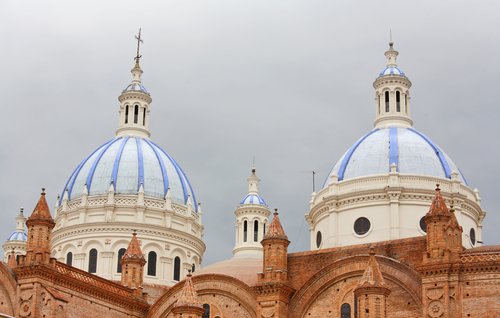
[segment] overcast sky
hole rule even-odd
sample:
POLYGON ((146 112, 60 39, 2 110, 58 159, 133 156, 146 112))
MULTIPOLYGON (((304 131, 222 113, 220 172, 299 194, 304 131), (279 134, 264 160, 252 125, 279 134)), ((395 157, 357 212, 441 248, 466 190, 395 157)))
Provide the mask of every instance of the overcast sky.
POLYGON ((272 208, 279 208, 284 227, 291 241, 291 251, 307 250, 309 244, 308 227, 305 218, 312 188, 310 170, 318 170, 318 188, 335 162, 358 138, 372 129, 375 112, 372 83, 384 64, 390 28, 399 54, 398 63, 412 82, 412 110, 415 127, 441 146, 461 169, 471 186, 480 189, 483 209, 488 213, 484 223, 484 243, 500 245, 499 145, 500 3, 496 1, 406 1, 233 0, 221 1, 4 1, 0 5, 0 92, 2 145, 0 155, 0 231, 5 238, 14 228, 19 206, 25 206, 28 216, 34 208, 42 186, 46 188, 51 206, 77 164, 98 146, 114 136, 118 119, 118 94, 130 82, 135 50, 134 34, 142 26, 144 42, 142 53, 143 83, 152 94, 151 137, 177 160, 188 176, 204 211, 206 252, 203 265, 230 257, 234 242, 234 209, 246 192, 253 155, 261 182, 261 193, 272 208))

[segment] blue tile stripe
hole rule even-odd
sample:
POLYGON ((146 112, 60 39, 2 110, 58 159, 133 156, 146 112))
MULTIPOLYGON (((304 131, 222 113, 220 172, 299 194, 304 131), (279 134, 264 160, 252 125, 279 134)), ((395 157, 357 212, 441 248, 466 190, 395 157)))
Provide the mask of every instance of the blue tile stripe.
POLYGON ((397 165, 397 171, 399 171, 399 161, 398 140, 398 128, 394 127, 390 127, 389 132, 389 170, 390 172, 390 167, 393 163, 397 165))
POLYGON ((443 169, 447 178, 451 178, 451 170, 447 161, 440 148, 431 141, 426 136, 412 128, 406 128, 409 130, 423 138, 433 149, 439 159, 443 169))
POLYGON ((139 191, 140 185, 143 184, 144 186, 144 164, 142 148, 140 140, 142 140, 139 138, 135 138, 136 143, 137 147, 138 159, 138 180, 137 191, 139 191))
MULTIPOLYGON (((344 179, 344 174, 348 163, 354 152, 361 143, 368 137, 372 134, 380 130, 378 128, 371 131, 360 139, 351 147, 346 155, 345 155, 339 168, 338 176, 338 180, 340 181, 344 179)), ((328 179, 328 176, 326 181, 325 179, 325 185, 328 179)))
POLYGON ((89 159, 91 157, 98 151, 104 147, 105 147, 115 140, 116 139, 112 139, 99 147, 95 150, 80 163, 75 170, 72 175, 68 180, 65 186, 61 196, 60 199, 59 204, 61 204, 66 190, 67 189, 68 189, 68 200, 72 199, 71 198, 72 190, 77 177, 80 171, 84 165, 89 159), (69 188, 67 188, 69 182, 69 188), (73 180, 71 178, 74 176, 73 180), (71 179, 71 184, 70 182, 71 179))
POLYGON ((259 204, 267 206, 267 204, 263 198, 258 195, 252 194, 248 194, 241 200, 240 204, 259 204))
POLYGON ((165 197, 166 194, 168 190, 169 185, 169 181, 165 165, 162 159, 161 158, 160 154, 156 148, 156 147, 151 144, 147 139, 143 139, 151 148, 155 154, 161 169, 162 173, 163 182, 164 186, 164 191, 163 196, 165 197))
POLYGON ((129 137, 125 137, 122 142, 116 155, 115 158, 112 172, 111 181, 109 181, 113 183, 114 189, 116 191, 117 176, 118 174, 119 166, 124 147, 129 139, 129 137))
POLYGON ((177 166, 182 173, 182 175, 186 181, 188 186, 190 190, 190 192, 193 198, 193 200, 195 207, 195 211, 198 212, 198 205, 196 197, 191 185, 190 181, 189 180, 186 176, 186 175, 180 166, 174 161, 177 166))
MULTIPOLYGON (((188 203, 187 202, 188 197, 188 193, 185 180, 183 179, 181 175, 182 171, 173 158, 169 155, 161 148, 151 141, 148 141, 157 147, 171 162, 173 164, 179 178, 181 182, 182 187, 184 196, 184 204, 188 203)), ((195 200, 195 210, 197 210, 197 205, 195 200)))
POLYGON ((99 162, 102 157, 109 147, 119 140, 123 138, 121 137, 117 138, 116 138, 109 143, 105 146, 104 146, 102 150, 94 161, 87 177, 87 181, 86 182, 89 193, 91 188, 92 180, 94 173, 99 162))

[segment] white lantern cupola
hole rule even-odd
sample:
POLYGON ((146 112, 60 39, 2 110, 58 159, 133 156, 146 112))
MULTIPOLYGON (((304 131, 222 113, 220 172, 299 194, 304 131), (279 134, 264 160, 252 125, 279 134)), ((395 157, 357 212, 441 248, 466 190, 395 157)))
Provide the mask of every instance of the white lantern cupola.
POLYGON ((271 213, 265 201, 259 194, 259 185, 260 179, 257 177, 255 168, 253 168, 251 174, 247 179, 248 185, 248 193, 240 202, 240 204, 235 211, 236 221, 235 246, 233 250, 234 257, 243 258, 261 258, 263 254, 260 242, 263 238, 268 224, 268 218, 271 213))
POLYGON ((399 53, 393 48, 393 42, 389 42, 389 48, 385 53, 387 60, 386 67, 379 73, 379 77, 374 81, 373 86, 375 88, 376 116, 374 124, 376 128, 384 128, 392 126, 407 127, 414 125, 410 115, 410 94, 409 90, 412 84, 405 74, 397 65, 396 60, 399 53))
POLYGON ((152 101, 151 96, 142 83, 141 76, 143 72, 140 66, 139 44, 142 42, 139 32, 138 41, 137 54, 135 58, 135 64, 131 72, 133 76, 132 82, 124 89, 118 99, 120 103, 119 118, 119 127, 116 132, 116 137, 131 136, 136 136, 146 138, 150 137, 149 124, 150 105, 152 101))

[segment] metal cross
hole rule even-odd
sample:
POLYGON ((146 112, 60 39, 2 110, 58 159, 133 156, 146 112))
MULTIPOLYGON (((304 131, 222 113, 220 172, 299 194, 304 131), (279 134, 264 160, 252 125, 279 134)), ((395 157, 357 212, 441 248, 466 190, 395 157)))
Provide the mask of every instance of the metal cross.
POLYGON ((135 38, 137 41, 137 54, 135 58, 138 59, 143 55, 141 55, 139 54, 140 50, 140 43, 143 43, 143 40, 141 38, 141 29, 140 27, 138 35, 135 36, 135 38))

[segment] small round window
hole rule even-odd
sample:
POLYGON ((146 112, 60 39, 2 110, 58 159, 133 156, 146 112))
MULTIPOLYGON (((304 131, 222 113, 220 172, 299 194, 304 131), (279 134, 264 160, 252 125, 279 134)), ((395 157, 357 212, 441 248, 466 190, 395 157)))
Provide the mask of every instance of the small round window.
POLYGON ((354 231, 359 235, 363 235, 367 233, 370 229, 371 225, 369 220, 368 219, 364 217, 361 217, 357 219, 354 224, 354 231))
POLYGON ((322 233, 319 231, 318 230, 316 237, 316 245, 318 249, 321 245, 322 241, 322 233))
POLYGON ((427 226, 425 222, 425 216, 421 218, 419 224, 420 227, 423 232, 426 232, 426 228, 427 226))
POLYGON ((474 228, 471 228, 470 231, 470 240, 473 246, 476 244, 476 234, 474 228))

